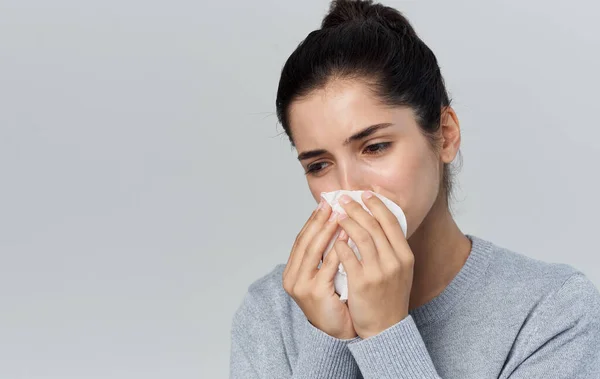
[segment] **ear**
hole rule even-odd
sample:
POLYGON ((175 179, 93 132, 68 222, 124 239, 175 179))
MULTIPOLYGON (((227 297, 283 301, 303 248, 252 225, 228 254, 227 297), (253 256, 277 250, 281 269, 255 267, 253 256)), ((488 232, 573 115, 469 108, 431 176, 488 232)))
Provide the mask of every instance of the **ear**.
POLYGON ((441 136, 442 138, 441 143, 440 158, 443 163, 451 163, 458 153, 460 146, 461 139, 460 130, 460 126, 458 118, 452 107, 448 106, 442 108, 441 117, 441 136))

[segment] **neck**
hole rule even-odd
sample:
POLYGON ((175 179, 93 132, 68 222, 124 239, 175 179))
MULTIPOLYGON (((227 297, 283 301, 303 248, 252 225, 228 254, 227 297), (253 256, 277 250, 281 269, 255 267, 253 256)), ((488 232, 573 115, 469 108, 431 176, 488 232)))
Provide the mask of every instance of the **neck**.
POLYGON ((408 241, 415 258, 414 264, 413 281, 410 298, 409 309, 414 309, 428 302, 441 293, 457 274, 463 266, 471 251, 471 241, 461 232, 449 211, 445 195, 441 194, 424 220, 408 241))

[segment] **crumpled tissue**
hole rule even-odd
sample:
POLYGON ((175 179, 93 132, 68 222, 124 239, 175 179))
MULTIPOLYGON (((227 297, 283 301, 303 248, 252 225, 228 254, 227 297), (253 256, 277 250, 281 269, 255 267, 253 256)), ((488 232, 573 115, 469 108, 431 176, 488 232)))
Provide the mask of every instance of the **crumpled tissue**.
MULTIPOLYGON (((340 213, 346 213, 339 203, 339 198, 345 194, 349 196, 356 201, 370 214, 372 214, 363 202, 361 196, 364 191, 360 191, 338 190, 339 191, 325 192, 321 192, 321 198, 325 200, 332 208, 332 212, 336 211, 340 213)), ((335 290, 340 296, 340 300, 345 302, 348 298, 348 294, 347 275, 341 262, 338 267, 338 271, 334 278, 334 284, 335 290)), ((397 218, 405 236, 407 235, 407 223, 405 215, 402 209, 391 200, 380 194, 374 193, 388 208, 397 218)), ((323 255, 323 259, 331 250, 342 229, 339 226, 334 235, 330 241, 323 255)), ((360 253, 355 243, 350 239, 348 239, 348 246, 352 249, 359 260, 361 259, 360 253)))

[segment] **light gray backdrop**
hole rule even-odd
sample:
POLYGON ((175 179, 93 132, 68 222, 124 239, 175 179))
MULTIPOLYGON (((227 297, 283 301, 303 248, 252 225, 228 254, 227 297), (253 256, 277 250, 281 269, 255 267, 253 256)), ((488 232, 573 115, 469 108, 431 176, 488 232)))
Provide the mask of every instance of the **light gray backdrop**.
MULTIPOLYGON (((328 1, 271 1, 0 0, 0 378, 225 378, 228 372, 230 319, 250 283, 286 261, 293 240, 314 206, 300 167, 274 116, 274 102, 280 67, 298 43, 318 25, 328 6, 328 1)), ((456 207, 461 229, 532 257, 575 265, 600 286, 598 235, 600 131, 597 112, 600 81, 600 26, 596 19, 600 6, 594 1, 389 1, 404 12, 438 57, 462 125, 464 162, 456 207)))

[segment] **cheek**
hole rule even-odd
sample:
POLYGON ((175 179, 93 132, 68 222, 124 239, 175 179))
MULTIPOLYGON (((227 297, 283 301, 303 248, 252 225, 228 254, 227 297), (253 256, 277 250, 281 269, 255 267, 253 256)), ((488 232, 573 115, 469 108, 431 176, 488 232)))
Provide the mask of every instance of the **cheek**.
POLYGON ((393 162, 389 162, 384 166, 379 167, 377 173, 371 177, 374 189, 397 203, 405 211, 409 227, 409 234, 417 228, 421 223, 433 205, 437 197, 439 185, 439 170, 436 158, 432 153, 420 151, 403 151, 403 153, 395 156, 393 162))
POLYGON ((392 191, 403 198, 408 196, 412 198, 422 192, 426 191, 436 180, 438 174, 437 165, 434 157, 427 151, 410 150, 406 149, 396 154, 391 155, 379 164, 373 166, 369 176, 373 183, 381 186, 383 190, 392 191))

